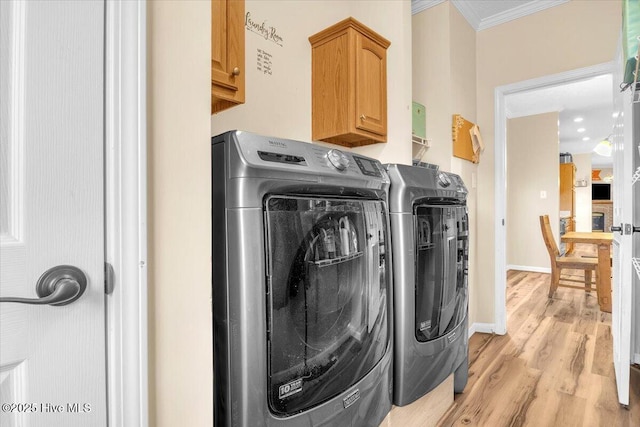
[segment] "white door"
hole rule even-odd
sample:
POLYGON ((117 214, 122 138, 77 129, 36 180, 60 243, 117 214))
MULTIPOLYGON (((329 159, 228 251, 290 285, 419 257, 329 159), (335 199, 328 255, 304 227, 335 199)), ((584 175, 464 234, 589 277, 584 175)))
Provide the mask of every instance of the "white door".
MULTIPOLYGON (((614 226, 613 253, 612 320, 613 356, 619 403, 629 405, 629 390, 631 351, 631 336, 633 267, 632 260, 632 232, 631 227, 633 211, 632 182, 632 167, 634 155, 633 143, 634 135, 640 135, 640 104, 633 103, 633 95, 629 89, 621 95, 618 89, 613 92, 617 93, 614 105, 618 112, 622 112, 616 121, 613 137, 614 174, 613 187, 613 197, 614 209, 613 222, 614 226)), ((622 81, 614 78, 617 82, 622 81)))
MULTIPOLYGON (((86 289, 79 299, 66 305, 37 305, 0 301, 0 425, 4 427, 21 426, 37 427, 106 426, 107 407, 106 390, 104 264, 103 138, 104 3, 100 1, 68 1, 0 0, 0 267, 0 298, 36 298, 36 282, 43 273, 53 267, 63 265, 75 266, 86 275, 86 289)), ((52 277, 52 288, 58 287, 72 295, 79 290, 75 276, 58 281, 52 277)))

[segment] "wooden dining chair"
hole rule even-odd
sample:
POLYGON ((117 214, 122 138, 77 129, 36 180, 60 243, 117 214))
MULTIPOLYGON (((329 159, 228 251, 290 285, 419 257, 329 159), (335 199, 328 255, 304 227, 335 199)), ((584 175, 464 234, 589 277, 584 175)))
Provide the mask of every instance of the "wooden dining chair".
POLYGON ((597 269, 598 263, 597 259, 591 258, 585 258, 578 256, 561 256, 555 241, 549 221, 548 215, 542 215, 540 218, 540 224, 543 238, 549 254, 551 263, 551 275, 549 293, 549 297, 552 297, 558 287, 562 287, 578 289, 583 289, 587 292, 591 292, 591 286, 596 284, 596 291, 598 288, 598 280, 597 269), (584 276, 568 273, 563 274, 563 270, 583 270, 584 276), (573 285, 569 283, 581 283, 582 286, 573 285), (581 276, 582 280, 575 279, 581 276))

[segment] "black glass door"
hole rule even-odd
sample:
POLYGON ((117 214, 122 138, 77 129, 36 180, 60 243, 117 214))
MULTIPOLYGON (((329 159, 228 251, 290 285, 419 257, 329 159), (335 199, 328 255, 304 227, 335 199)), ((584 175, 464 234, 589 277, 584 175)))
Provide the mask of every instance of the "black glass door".
POLYGON ((429 341, 447 334, 462 322, 467 311, 468 298, 467 281, 468 257, 468 228, 466 208, 462 206, 434 205, 423 204, 414 206, 414 223, 416 240, 415 315, 415 332, 417 340, 423 342, 429 341))
POLYGON ((341 393, 368 373, 384 355, 389 337, 387 314, 387 278, 386 257, 388 241, 384 205, 379 201, 369 201, 272 196, 265 200, 265 214, 267 235, 268 279, 267 311, 268 315, 268 336, 269 406, 274 413, 284 415, 296 413, 321 403, 341 393))

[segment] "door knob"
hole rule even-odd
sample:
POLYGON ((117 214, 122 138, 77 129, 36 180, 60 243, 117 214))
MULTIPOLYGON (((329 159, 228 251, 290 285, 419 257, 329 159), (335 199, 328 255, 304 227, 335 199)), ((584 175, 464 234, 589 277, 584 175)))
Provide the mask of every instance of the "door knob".
POLYGON ((240 74, 240 70, 239 67, 234 67, 232 71, 232 75, 237 76, 240 74))
POLYGON ((624 234, 623 229, 623 224, 619 225, 621 226, 611 226, 610 229, 611 232, 619 232, 620 234, 624 234))
POLYGON ((633 225, 632 232, 635 233, 637 232, 640 233, 640 227, 634 226, 633 225))
POLYGON ((87 280, 85 275, 81 270, 76 267, 68 265, 61 265, 52 268, 43 273, 38 280, 36 286, 36 294, 40 297, 38 298, 1 297, 0 302, 9 302, 39 305, 49 305, 60 306, 68 304, 78 299, 85 291, 87 284, 87 280))

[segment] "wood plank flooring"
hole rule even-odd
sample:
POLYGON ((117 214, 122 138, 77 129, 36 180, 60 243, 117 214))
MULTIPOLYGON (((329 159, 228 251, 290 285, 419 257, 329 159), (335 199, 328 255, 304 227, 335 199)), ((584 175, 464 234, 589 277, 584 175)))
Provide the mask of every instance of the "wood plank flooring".
MULTIPOLYGON (((547 298, 549 274, 509 271, 507 277, 508 335, 473 334, 470 341, 470 363, 469 382, 463 394, 457 395, 451 409, 439 422, 440 426, 474 426, 487 427, 518 426, 553 427, 557 426, 620 427, 640 426, 640 371, 631 369, 631 399, 629 409, 624 409, 618 404, 612 358, 611 314, 599 312, 595 291, 590 293, 560 287, 552 299, 547 298)), ((429 408, 415 408, 425 411, 429 408)))

